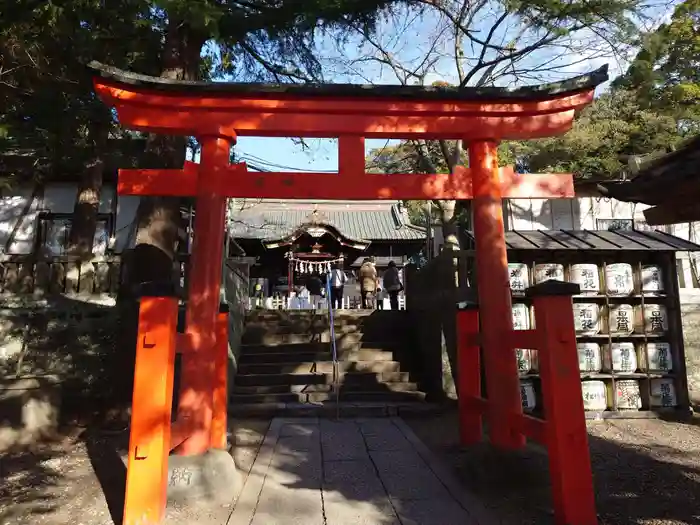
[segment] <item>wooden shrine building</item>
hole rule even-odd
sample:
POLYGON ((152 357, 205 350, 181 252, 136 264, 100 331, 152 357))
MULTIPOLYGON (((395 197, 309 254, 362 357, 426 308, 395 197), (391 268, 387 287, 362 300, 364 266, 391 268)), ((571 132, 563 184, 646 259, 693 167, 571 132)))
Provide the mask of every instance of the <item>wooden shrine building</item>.
POLYGON ((664 225, 700 221, 700 179, 698 175, 698 167, 700 159, 700 135, 689 141, 682 147, 677 150, 644 163, 636 176, 629 181, 605 183, 599 185, 601 191, 606 195, 621 201, 642 203, 652 206, 643 212, 649 225, 664 225))
POLYGON ((257 262, 251 269, 251 278, 262 280, 268 294, 287 288, 289 281, 300 282, 305 274, 327 271, 328 263, 342 260, 345 269, 350 272, 357 270, 365 257, 374 257, 379 271, 383 270, 391 259, 400 267, 424 248, 426 236, 425 229, 411 223, 407 211, 400 201, 356 201, 350 202, 319 200, 265 200, 251 204, 241 204, 228 225, 228 237, 244 251, 247 257, 254 257, 257 262))

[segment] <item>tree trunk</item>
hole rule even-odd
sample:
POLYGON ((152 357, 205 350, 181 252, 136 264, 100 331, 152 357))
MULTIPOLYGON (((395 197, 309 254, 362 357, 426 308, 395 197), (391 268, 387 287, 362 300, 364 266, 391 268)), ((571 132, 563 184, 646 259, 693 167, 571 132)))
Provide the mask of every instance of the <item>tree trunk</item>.
POLYGON ((105 151, 109 130, 107 126, 97 125, 94 131, 95 137, 94 154, 83 171, 77 193, 70 230, 68 253, 78 255, 85 260, 91 259, 94 247, 94 239, 99 209, 100 197, 103 182, 104 164, 103 156, 105 151))
MULTIPOLYGON (((137 228, 136 241, 127 275, 128 293, 138 284, 149 281, 172 281, 175 277, 173 262, 181 221, 180 206, 181 200, 177 198, 153 197, 142 197, 136 213, 137 228)), ((188 25, 177 19, 170 19, 166 34, 161 77, 182 80, 197 80, 199 73, 201 48, 205 41, 204 37, 193 34, 188 25)), ((186 137, 169 137, 150 135, 147 150, 152 163, 159 167, 172 168, 180 168, 184 165, 186 150, 186 137)))
MULTIPOLYGON (((177 279, 174 264, 174 257, 181 226, 180 199, 160 197, 141 197, 136 214, 137 230, 134 249, 121 260, 124 267, 122 284, 119 295, 120 341, 118 345, 120 349, 112 368, 119 386, 114 395, 117 406, 126 407, 130 404, 133 380, 138 319, 138 303, 133 294, 139 284, 150 281, 173 282, 177 279)), ((173 79, 195 80, 199 77, 200 53, 206 38, 195 34, 187 24, 173 17, 169 22, 165 39, 161 77, 173 79)), ((186 137, 169 137, 150 135, 147 148, 148 167, 182 168, 186 153, 186 137)))

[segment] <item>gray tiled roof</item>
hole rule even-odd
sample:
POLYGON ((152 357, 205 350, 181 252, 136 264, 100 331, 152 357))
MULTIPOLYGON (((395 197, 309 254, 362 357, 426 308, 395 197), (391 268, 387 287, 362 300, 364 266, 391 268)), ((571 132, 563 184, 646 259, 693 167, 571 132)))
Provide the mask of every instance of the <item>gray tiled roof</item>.
MULTIPOLYGON (((633 251, 700 251, 699 245, 660 231, 617 230, 613 231, 601 230, 537 230, 533 231, 507 231, 505 237, 508 250, 591 250, 616 251, 620 250, 633 251)), ((473 234, 468 232, 469 237, 474 240, 473 234)))
POLYGON ((314 210, 318 211, 318 223, 334 227, 344 237, 354 240, 417 240, 425 238, 425 233, 420 227, 410 225, 406 211, 400 208, 395 201, 357 201, 350 203, 331 201, 276 201, 268 200, 253 204, 234 205, 234 211, 231 215, 230 234, 233 238, 246 239, 274 240, 283 238, 291 234, 303 225, 308 223, 314 210))

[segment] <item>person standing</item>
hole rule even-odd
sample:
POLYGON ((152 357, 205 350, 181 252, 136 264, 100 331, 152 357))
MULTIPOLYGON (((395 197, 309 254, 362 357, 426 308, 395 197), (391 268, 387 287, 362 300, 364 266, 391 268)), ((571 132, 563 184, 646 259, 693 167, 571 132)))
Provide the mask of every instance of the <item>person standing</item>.
POLYGON ((394 261, 389 261, 387 270, 383 273, 383 287, 389 295, 391 310, 398 310, 399 308, 398 296, 403 287, 400 278, 399 271, 394 261))
POLYGON ((315 274, 310 275, 307 281, 306 286, 311 296, 312 309, 316 309, 322 296, 323 284, 322 280, 318 274, 314 273, 315 274))
POLYGON ((344 288, 347 278, 342 266, 342 263, 335 263, 330 275, 331 282, 330 299, 332 308, 341 309, 343 305, 342 306, 344 292, 344 288))
POLYGON ((365 258, 360 268, 359 273, 361 291, 362 309, 375 309, 375 297, 378 284, 378 278, 376 268, 369 258, 365 258))

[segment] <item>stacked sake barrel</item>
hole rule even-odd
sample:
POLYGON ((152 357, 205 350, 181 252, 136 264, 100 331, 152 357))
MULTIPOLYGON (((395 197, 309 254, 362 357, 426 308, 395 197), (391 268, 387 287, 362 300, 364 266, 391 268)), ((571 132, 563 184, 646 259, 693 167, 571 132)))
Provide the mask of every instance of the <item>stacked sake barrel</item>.
MULTIPOLYGON (((580 286, 581 294, 574 298, 574 316, 584 407, 594 418, 601 413, 668 408, 677 406, 675 369, 676 355, 669 334, 670 327, 665 277, 659 264, 604 263, 578 263, 564 264, 552 262, 524 263, 509 263, 510 283, 513 296, 513 324, 516 331, 534 328, 535 321, 532 306, 524 297, 524 290, 530 286, 551 279, 573 282, 580 286)), ((531 411, 539 408, 540 388, 537 351, 532 349, 516 349, 515 356, 521 378, 521 394, 524 409, 531 411)))

